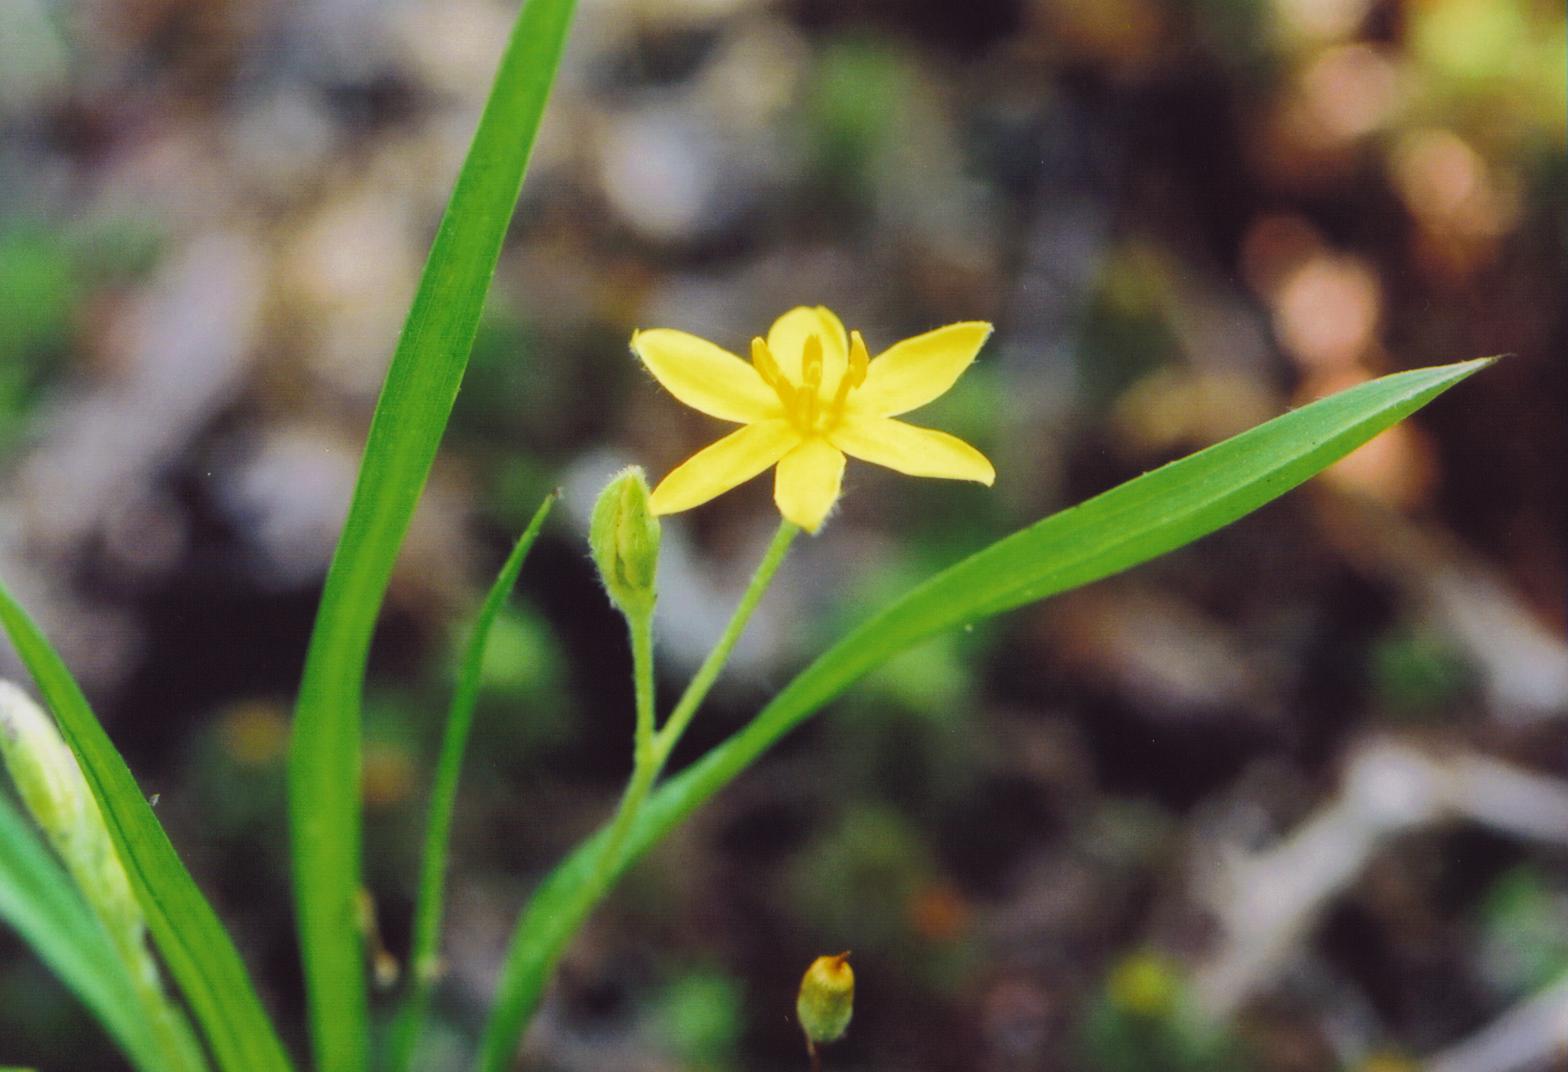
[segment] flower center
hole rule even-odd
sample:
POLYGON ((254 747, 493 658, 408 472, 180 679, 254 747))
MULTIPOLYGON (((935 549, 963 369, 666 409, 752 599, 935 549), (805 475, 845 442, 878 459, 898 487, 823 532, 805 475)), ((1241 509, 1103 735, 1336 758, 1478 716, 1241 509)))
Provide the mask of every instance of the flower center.
POLYGON ((766 342, 760 337, 752 339, 751 350, 752 363, 761 377, 778 394, 786 418, 803 435, 825 434, 833 429, 843 417, 849 393, 864 383, 869 365, 869 355, 860 332, 852 331, 847 364, 830 396, 823 394, 824 354, 821 338, 814 334, 806 336, 801 361, 801 383, 795 384, 784 373, 766 342))

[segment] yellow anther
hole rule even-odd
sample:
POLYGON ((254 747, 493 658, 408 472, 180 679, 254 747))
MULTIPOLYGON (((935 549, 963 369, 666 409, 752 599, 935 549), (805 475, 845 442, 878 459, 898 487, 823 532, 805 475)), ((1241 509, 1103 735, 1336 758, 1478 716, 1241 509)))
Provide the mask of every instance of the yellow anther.
POLYGON ((842 417, 849 392, 863 384, 866 378, 869 362, 869 355, 859 330, 851 332, 851 341, 848 364, 838 384, 828 407, 829 423, 835 422, 842 417))
POLYGON ((751 351, 752 363, 765 382, 777 389, 782 379, 779 368, 765 341, 760 337, 754 337, 751 343, 751 351))
POLYGON ((828 406, 828 424, 831 428, 843 415, 848 393, 852 386, 850 375, 847 371, 840 381, 828 406))
POLYGON ((852 387, 860 387, 866 379, 870 358, 862 336, 858 330, 853 330, 851 334, 851 343, 849 355, 849 366, 846 378, 852 387))
POLYGON ((786 411, 792 410, 795 405, 796 392, 783 373, 770 349, 762 338, 754 337, 751 346, 752 362, 761 377, 777 394, 786 411))

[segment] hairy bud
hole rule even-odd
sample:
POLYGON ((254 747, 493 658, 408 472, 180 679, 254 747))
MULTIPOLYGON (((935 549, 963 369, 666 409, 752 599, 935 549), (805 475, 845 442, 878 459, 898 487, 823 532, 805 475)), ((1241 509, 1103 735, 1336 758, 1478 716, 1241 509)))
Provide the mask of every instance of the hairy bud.
POLYGON ((651 611, 656 598, 655 582, 660 544, 660 524, 649 508, 649 491, 643 471, 638 467, 629 467, 613 478, 599 497, 592 515, 589 534, 590 549, 602 581, 612 601, 625 615, 646 615, 651 611))

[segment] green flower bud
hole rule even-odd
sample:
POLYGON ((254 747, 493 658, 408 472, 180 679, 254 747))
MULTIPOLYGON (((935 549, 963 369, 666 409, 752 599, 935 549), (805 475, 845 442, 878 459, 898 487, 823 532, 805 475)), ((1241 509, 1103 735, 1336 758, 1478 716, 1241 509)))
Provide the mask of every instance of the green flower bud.
POLYGON ((651 612, 656 598, 655 582, 660 542, 660 525, 649 506, 649 491, 643 471, 635 466, 623 470, 608 484, 595 505, 589 531, 590 548, 602 581, 612 601, 625 615, 645 615, 651 612))
POLYGON ((848 963, 849 952, 832 956, 818 957, 809 967, 802 980, 797 1000, 797 1016, 811 1047, 836 1041, 845 1033, 852 1017, 855 980, 853 971, 848 963))

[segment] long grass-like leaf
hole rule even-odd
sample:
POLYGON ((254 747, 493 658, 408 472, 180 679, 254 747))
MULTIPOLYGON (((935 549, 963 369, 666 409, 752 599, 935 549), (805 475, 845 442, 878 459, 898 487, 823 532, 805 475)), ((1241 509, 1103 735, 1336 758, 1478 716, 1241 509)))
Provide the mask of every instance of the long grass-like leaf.
POLYGON ((527 0, 517 19, 473 140, 432 246, 415 298, 376 406, 349 512, 327 576, 298 696, 289 757, 289 790, 295 890, 313 1043, 320 1072, 362 1072, 368 1057, 368 998, 356 907, 360 878, 360 704, 369 645, 397 554, 450 414, 566 36, 574 0, 527 0))
POLYGON ((0 795, 0 920, 9 925, 67 987, 77 995, 140 1072, 162 1072, 162 1051, 140 1011, 140 1003, 123 963, 66 874, 29 824, 4 795, 0 795))
POLYGON ((185 997, 219 1066, 227 1072, 284 1072, 291 1066, 229 935, 184 866, 122 757, 112 744, 64 662, 18 603, 0 584, 0 620, 72 750, 97 801, 160 953, 185 997))
MULTIPOLYGON (((936 634, 1114 574, 1179 547, 1227 525, 1295 487, 1493 360, 1484 359, 1388 376, 1325 398, 1135 479, 1007 537, 942 572, 878 612, 810 664, 743 728, 654 793, 613 862, 617 875, 796 726, 887 659, 936 634)), ((605 835, 602 830, 576 849, 540 886, 520 918, 513 935, 481 1053, 480 1067, 487 1072, 504 1072, 561 953, 599 897, 601 888, 591 880, 599 868, 605 835)))
POLYGON ((410 1068, 439 968, 439 942, 451 829, 459 781, 482 681, 483 662, 492 628, 518 579, 522 566, 559 494, 553 491, 541 504, 502 567, 471 627, 446 721, 431 796, 409 961, 411 972, 410 990, 403 1013, 395 1028, 389 1069, 396 1072, 410 1068))

